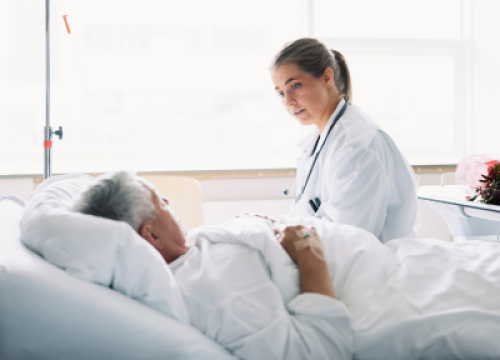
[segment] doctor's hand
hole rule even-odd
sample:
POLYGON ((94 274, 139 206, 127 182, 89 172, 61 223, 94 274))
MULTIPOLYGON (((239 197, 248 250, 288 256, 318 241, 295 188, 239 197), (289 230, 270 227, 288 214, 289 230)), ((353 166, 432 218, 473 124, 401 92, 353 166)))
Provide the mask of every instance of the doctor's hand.
POLYGON ((237 218, 242 217, 255 217, 271 221, 274 224, 276 220, 270 217, 262 215, 254 214, 245 213, 245 214, 236 215, 235 217, 237 218))

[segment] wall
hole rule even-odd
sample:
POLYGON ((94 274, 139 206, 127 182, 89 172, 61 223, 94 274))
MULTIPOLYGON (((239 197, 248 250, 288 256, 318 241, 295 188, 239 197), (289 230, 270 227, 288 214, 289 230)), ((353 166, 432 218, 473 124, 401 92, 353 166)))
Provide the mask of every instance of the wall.
MULTIPOLYGON (((275 217, 287 214, 293 199, 283 194, 284 189, 292 186, 293 176, 267 176, 239 177, 229 176, 225 178, 199 180, 202 190, 204 223, 208 224, 213 223, 224 217, 247 213, 260 214, 275 217)), ((422 224, 418 237, 435 238, 450 241, 451 237, 447 227, 443 220, 435 213, 427 208, 425 202, 419 201, 419 206, 422 219, 422 224)), ((27 201, 35 186, 33 178, 5 178, 0 180, 0 196, 14 194, 27 201)), ((415 170, 419 174, 421 185, 438 185, 444 169, 437 169, 432 171, 415 170)))
POLYGON ((33 178, 0 178, 0 197, 6 195, 16 195, 25 201, 27 201, 34 189, 34 183, 33 178))

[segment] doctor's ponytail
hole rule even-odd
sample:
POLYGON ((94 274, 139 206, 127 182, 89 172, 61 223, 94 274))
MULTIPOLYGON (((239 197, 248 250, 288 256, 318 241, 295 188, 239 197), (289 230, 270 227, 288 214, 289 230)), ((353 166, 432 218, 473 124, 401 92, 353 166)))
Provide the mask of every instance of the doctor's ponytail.
POLYGON ((316 78, 320 78, 328 67, 333 69, 335 85, 339 91, 350 104, 352 103, 352 84, 349 69, 346 61, 343 55, 339 52, 335 50, 330 50, 321 42, 314 38, 302 38, 286 44, 284 48, 275 56, 271 70, 274 70, 284 64, 293 63, 302 71, 307 73, 316 78))
POLYGON ((335 84, 341 94, 343 94, 346 101, 349 101, 349 104, 352 105, 352 85, 351 81, 350 72, 346 61, 344 57, 341 53, 337 51, 332 49, 331 51, 335 56, 333 67, 334 74, 335 80, 335 84))

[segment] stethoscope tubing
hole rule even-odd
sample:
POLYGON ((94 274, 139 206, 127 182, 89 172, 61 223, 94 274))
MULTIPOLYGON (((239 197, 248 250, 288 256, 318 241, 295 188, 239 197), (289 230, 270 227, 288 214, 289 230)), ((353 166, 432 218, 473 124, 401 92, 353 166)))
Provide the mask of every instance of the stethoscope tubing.
MULTIPOLYGON (((348 102, 346 99, 343 108, 339 112, 335 118, 327 133, 323 142, 320 148, 316 154, 310 169, 304 185, 299 195, 296 197, 295 204, 297 204, 300 200, 305 191, 315 165, 318 158, 322 150, 326 143, 327 139, 337 122, 344 114, 348 106, 348 102)), ((296 178, 291 190, 286 189, 284 194, 288 196, 292 194, 296 186, 296 178)))

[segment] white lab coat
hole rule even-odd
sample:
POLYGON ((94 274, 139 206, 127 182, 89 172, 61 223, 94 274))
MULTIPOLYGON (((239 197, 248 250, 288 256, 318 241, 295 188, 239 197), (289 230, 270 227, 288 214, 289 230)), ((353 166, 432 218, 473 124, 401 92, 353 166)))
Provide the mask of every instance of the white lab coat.
MULTIPOLYGON (((363 228, 371 232, 383 242, 400 237, 414 237, 419 225, 415 175, 413 170, 393 141, 374 121, 357 106, 350 105, 334 127, 315 165, 304 194, 298 203, 292 206, 290 215, 307 216, 314 216, 338 223, 352 225, 363 228), (308 200, 319 198, 322 204, 315 214, 311 207, 308 200)), ((303 150, 297 161, 296 196, 300 193, 310 169, 314 158, 311 154, 319 134, 317 130, 298 144, 303 150)), ((328 122, 316 148, 315 153, 321 148, 324 137, 338 112, 342 109, 346 100, 341 100, 328 122)))

